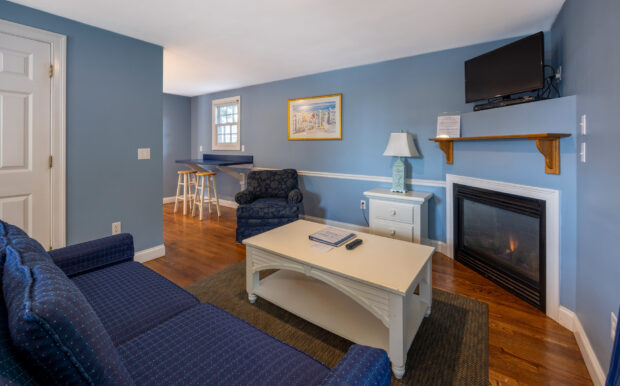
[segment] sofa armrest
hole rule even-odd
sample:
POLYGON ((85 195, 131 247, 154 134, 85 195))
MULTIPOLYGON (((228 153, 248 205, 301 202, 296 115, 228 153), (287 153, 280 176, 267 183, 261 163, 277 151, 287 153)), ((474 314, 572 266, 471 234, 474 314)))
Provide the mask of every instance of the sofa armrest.
POLYGON ((292 205, 301 203, 303 199, 303 195, 299 189, 294 189, 289 192, 288 197, 288 203, 292 205))
POLYGON ((56 265, 60 267, 67 276, 73 276, 102 268, 108 266, 128 261, 133 261, 134 253, 133 237, 128 233, 121 234, 90 241, 54 250, 48 251, 56 265))
POLYGON ((390 361, 385 350, 355 344, 351 346, 344 357, 331 371, 321 384, 323 386, 334 385, 391 385, 391 379, 390 361))
POLYGON ((254 195, 251 193, 246 189, 235 194, 235 201, 239 204, 241 205, 248 204, 252 203, 254 200, 254 195))

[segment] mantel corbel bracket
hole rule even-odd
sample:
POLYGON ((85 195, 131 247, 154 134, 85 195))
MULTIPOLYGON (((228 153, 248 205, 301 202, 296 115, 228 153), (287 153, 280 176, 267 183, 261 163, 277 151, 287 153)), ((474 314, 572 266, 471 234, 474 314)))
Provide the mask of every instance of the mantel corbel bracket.
POLYGON ((536 139, 536 145, 539 151, 545 158, 545 173, 550 174, 560 174, 560 138, 553 138, 551 139, 536 139))

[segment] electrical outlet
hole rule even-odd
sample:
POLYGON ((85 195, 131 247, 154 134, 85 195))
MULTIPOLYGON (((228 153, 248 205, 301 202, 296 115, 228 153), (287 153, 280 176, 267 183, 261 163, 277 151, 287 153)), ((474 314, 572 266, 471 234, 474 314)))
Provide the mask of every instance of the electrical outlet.
POLYGON ((615 339, 615 336, 617 324, 617 317, 612 311, 611 316, 611 337, 612 343, 615 339))
POLYGON ((201 145, 200 144, 199 151, 202 152, 203 152, 204 147, 201 145))
POLYGON ((366 202, 365 200, 361 200, 360 203, 360 207, 362 210, 366 209, 366 202))
POLYGON ((557 81, 561 81, 562 79, 562 66, 559 66, 556 71, 555 76, 555 77, 557 81))
POLYGON ((138 148, 138 160, 146 160, 150 159, 150 148, 138 148))
POLYGON ((112 235, 120 234, 121 232, 121 221, 112 223, 112 235))
POLYGON ((587 133, 587 118, 586 114, 582 114, 584 115, 581 115, 580 123, 581 131, 581 135, 586 135, 587 133))
POLYGON ((241 151, 244 152, 245 152, 245 146, 243 145, 241 145, 241 151))

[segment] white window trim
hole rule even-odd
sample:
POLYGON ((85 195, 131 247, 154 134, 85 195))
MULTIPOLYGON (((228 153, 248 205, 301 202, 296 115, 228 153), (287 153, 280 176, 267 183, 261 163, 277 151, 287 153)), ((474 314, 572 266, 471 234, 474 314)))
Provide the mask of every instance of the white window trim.
POLYGON ((218 99, 212 101, 212 150, 241 150, 241 103, 240 96, 218 99), (237 141, 236 143, 222 144, 217 144, 216 112, 216 106, 234 103, 234 102, 238 103, 238 130, 237 141))

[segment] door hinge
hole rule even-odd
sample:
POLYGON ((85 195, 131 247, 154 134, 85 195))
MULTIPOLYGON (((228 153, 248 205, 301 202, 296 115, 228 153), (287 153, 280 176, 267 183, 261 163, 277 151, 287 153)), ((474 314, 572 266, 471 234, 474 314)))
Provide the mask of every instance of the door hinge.
POLYGON ((53 156, 50 155, 49 158, 49 168, 52 168, 53 166, 53 156))
POLYGON ((51 78, 53 77, 54 69, 53 64, 50 64, 49 69, 49 77, 51 78))

